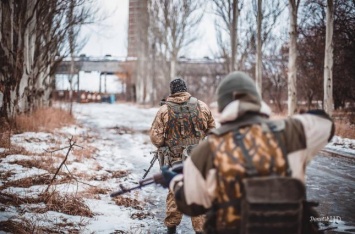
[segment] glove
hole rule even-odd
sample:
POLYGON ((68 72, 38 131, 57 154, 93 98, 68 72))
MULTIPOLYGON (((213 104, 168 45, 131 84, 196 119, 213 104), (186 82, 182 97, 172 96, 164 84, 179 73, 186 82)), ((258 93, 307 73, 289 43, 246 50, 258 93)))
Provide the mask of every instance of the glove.
POLYGON ((171 170, 169 170, 169 166, 163 166, 162 168, 161 166, 162 175, 164 180, 162 184, 162 185, 164 188, 168 188, 171 181, 176 175, 177 175, 179 174, 171 170))

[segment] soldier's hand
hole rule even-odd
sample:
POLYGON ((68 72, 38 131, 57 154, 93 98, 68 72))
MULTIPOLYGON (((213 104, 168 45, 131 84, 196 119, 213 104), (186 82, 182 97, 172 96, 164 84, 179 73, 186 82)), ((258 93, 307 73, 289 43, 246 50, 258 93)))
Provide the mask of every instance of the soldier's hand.
POLYGON ((164 179, 164 183, 162 183, 162 185, 164 188, 168 188, 171 181, 176 175, 177 175, 179 174, 171 170, 170 171, 168 166, 163 166, 162 168, 161 166, 162 175, 164 179))

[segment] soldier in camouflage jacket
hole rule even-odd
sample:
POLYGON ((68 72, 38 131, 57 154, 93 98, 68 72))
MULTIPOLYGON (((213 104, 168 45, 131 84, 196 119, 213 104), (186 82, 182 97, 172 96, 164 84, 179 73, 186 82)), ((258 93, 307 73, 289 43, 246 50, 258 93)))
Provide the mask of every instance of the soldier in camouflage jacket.
POLYGON ((207 219, 205 227, 205 233, 239 233, 239 227, 242 222, 238 206, 219 206, 226 203, 235 197, 241 197, 240 184, 230 183, 237 178, 245 177, 245 162, 240 148, 233 138, 232 132, 237 128, 244 137, 244 144, 252 158, 252 162, 259 175, 267 175, 272 171, 284 176, 288 167, 291 171, 291 176, 300 180, 304 183, 306 166, 311 159, 329 142, 334 133, 334 123, 325 112, 321 110, 309 111, 303 114, 298 114, 288 118, 276 120, 268 120, 261 112, 261 98, 252 79, 243 72, 233 72, 222 80, 217 90, 218 105, 221 127, 217 129, 204 141, 193 150, 190 157, 184 163, 184 172, 171 178, 169 189, 174 192, 178 209, 185 214, 192 216, 198 215, 213 211, 214 215, 207 219), (280 137, 278 142, 272 134, 263 131, 263 122, 271 121, 276 127, 280 137), (214 228, 209 229, 212 224, 214 228))
MULTIPOLYGON (((186 83, 181 79, 176 79, 170 82, 171 95, 167 98, 165 103, 160 107, 152 124, 150 132, 150 138, 153 144, 158 148, 164 147, 169 149, 169 153, 168 160, 164 160, 164 164, 170 166, 176 162, 184 159, 182 154, 185 147, 196 145, 205 138, 209 130, 215 128, 215 123, 210 110, 205 103, 193 97, 187 91, 186 83), (181 108, 185 110, 180 113, 181 108)), ((176 227, 180 224, 182 217, 182 213, 177 209, 173 194, 169 191, 166 202, 166 217, 164 223, 168 229, 168 233, 176 233, 176 227)), ((202 233, 204 221, 204 216, 198 216, 193 218, 192 219, 192 224, 196 233, 202 233)))

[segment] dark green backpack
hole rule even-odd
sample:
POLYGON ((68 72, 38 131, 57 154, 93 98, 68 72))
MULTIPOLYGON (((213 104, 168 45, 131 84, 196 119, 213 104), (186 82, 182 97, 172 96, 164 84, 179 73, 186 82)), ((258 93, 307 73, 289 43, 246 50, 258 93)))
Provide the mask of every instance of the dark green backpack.
POLYGON ((192 96, 187 102, 182 103, 166 102, 168 109, 168 121, 167 126, 165 130, 165 134, 166 144, 174 154, 181 154, 183 149, 184 148, 190 145, 194 145, 198 143, 204 134, 201 130, 202 122, 199 118, 199 111, 198 100, 192 96))

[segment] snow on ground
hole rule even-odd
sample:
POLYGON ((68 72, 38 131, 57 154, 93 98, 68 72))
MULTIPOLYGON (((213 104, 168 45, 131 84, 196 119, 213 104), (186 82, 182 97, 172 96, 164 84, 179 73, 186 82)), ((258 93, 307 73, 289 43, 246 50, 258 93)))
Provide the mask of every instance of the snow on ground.
MULTIPOLYGON (((117 200, 110 198, 109 194, 119 189, 119 184, 128 187, 137 186, 137 182, 141 179, 152 158, 151 151, 155 150, 147 134, 158 108, 140 108, 132 104, 89 103, 89 104, 74 104, 74 113, 79 125, 68 126, 57 130, 53 133, 31 132, 13 135, 11 141, 13 145, 22 147, 30 153, 23 154, 19 153, 9 154, 5 157, 0 157, 0 200, 3 193, 10 194, 15 194, 23 198, 38 197, 49 185, 34 184, 24 187, 17 187, 15 182, 21 179, 44 176, 52 178, 67 152, 70 138, 76 142, 75 150, 70 153, 65 165, 56 179, 64 182, 50 187, 50 191, 56 191, 63 195, 70 194, 79 196, 93 213, 93 217, 88 217, 77 215, 70 215, 57 211, 50 210, 40 214, 33 211, 45 208, 46 204, 23 204, 19 207, 11 205, 0 204, 0 221, 26 219, 37 225, 46 227, 50 230, 59 230, 63 233, 69 233, 74 230, 80 233, 161 233, 165 231, 163 222, 165 207, 166 190, 158 186, 151 185, 124 195, 117 200), (68 175, 77 178, 68 181, 68 175), (45 170, 44 163, 51 171, 45 170), (66 229, 70 223, 72 230, 66 229)), ((345 151, 350 155, 355 157, 355 140, 335 137, 327 147, 338 150, 345 151)), ((179 233, 193 233, 190 221, 184 216, 182 224, 178 227, 179 233)), ((159 171, 157 162, 148 175, 148 177, 159 171)), ((6 149, 0 148, 0 155, 6 153, 6 149)))
POLYGON ((342 138, 338 136, 334 136, 331 141, 326 147, 328 149, 340 152, 349 156, 355 157, 355 140, 353 139, 346 138, 342 138))

